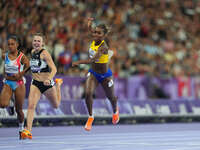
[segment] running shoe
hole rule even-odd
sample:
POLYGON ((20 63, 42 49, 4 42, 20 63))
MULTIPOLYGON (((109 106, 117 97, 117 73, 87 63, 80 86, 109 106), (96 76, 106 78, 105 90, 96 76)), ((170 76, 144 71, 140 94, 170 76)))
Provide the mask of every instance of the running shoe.
POLYGON ((32 134, 29 130, 25 129, 21 132, 21 139, 32 139, 32 134))
POLYGON ((92 127, 92 124, 94 120, 94 119, 95 118, 90 116, 87 121, 85 125, 85 129, 86 131, 90 131, 92 127))
POLYGON ((117 124, 118 123, 120 118, 119 117, 119 109, 117 107, 116 113, 113 113, 112 119, 112 123, 115 124, 117 124))

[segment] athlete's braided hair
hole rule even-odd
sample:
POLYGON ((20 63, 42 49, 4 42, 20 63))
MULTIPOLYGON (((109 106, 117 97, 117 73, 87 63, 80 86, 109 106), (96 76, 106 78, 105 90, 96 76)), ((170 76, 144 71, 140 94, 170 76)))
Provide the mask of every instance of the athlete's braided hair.
POLYGON ((20 43, 20 42, 19 38, 15 35, 10 35, 8 38, 8 40, 11 39, 15 40, 19 45, 20 43))
POLYGON ((9 37, 8 35, 8 40, 11 39, 15 40, 18 44, 18 45, 17 49, 20 50, 21 48, 21 42, 19 38, 15 35, 10 35, 9 37))
POLYGON ((106 34, 110 32, 110 28, 108 27, 104 24, 101 24, 96 27, 103 29, 104 33, 105 34, 106 34))

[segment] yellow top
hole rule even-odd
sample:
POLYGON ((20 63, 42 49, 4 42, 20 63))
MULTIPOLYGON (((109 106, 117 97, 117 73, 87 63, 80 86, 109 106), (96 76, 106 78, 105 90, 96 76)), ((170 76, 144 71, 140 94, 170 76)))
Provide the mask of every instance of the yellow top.
MULTIPOLYGON (((90 59, 91 58, 97 53, 98 49, 104 42, 104 39, 99 45, 95 45, 95 41, 92 41, 91 46, 90 44, 89 54, 90 59)), ((94 62, 97 63, 108 63, 109 59, 109 58, 108 54, 102 54, 98 60, 94 62)))

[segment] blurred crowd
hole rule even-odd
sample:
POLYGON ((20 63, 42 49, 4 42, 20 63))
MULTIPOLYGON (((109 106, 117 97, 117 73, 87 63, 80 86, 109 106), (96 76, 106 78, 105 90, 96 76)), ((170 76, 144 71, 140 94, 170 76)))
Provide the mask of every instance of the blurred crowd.
MULTIPOLYGON (((89 45, 92 40, 88 33, 87 22, 87 17, 95 17, 94 25, 105 23, 111 30, 110 34, 106 37, 110 49, 114 51, 114 55, 109 64, 112 69, 115 77, 128 77, 137 74, 149 74, 155 76, 167 77, 176 76, 199 76, 200 68, 200 1, 196 0, 1 0, 0 5, 0 48, 4 48, 8 36, 12 34, 18 35, 21 40, 21 50, 28 55, 31 49, 31 45, 32 35, 39 32, 45 34, 45 47, 51 54, 58 69, 58 73, 63 74, 77 76, 84 76, 89 66, 87 65, 80 65, 80 67, 72 68, 70 66, 72 61, 88 58, 88 51, 89 45)), ((0 59, 1 69, 2 73, 3 63, 0 59)))

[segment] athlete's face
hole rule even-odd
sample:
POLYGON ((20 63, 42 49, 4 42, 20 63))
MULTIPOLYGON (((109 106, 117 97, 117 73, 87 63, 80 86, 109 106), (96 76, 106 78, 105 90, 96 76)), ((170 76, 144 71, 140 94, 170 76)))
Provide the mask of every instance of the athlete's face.
POLYGON ((13 52, 17 51, 18 43, 13 39, 9 39, 8 42, 8 50, 11 52, 13 52))
POLYGON ((32 45, 34 49, 39 50, 42 48, 43 44, 43 38, 40 36, 34 36, 33 38, 32 45))
POLYGON ((96 40, 101 39, 105 36, 104 35, 103 29, 102 29, 98 27, 96 27, 95 30, 92 35, 93 35, 93 36, 96 40))

